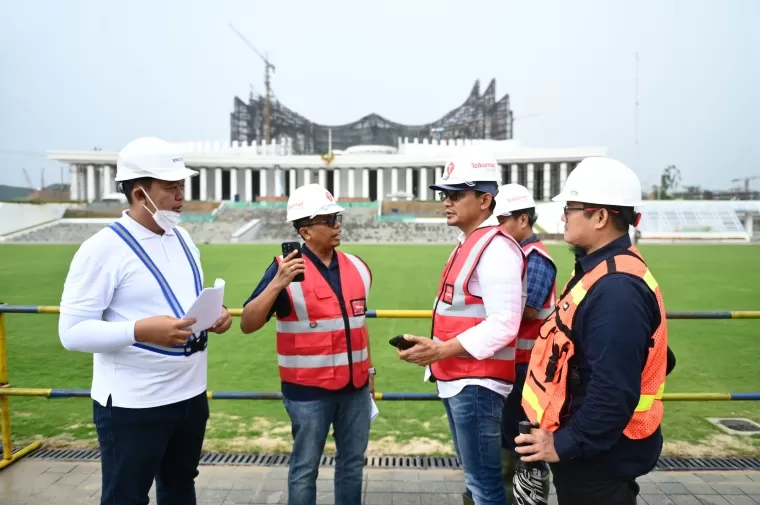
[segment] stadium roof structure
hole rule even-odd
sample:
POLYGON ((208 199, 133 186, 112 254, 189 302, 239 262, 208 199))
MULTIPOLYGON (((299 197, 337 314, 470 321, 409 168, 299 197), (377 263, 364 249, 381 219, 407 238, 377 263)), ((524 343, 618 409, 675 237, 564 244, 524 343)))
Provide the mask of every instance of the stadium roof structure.
MULTIPOLYGON (((275 139, 290 139, 293 154, 323 154, 332 149, 342 150, 359 145, 398 146, 398 138, 431 138, 441 140, 465 139, 508 140, 513 139, 513 114, 508 93, 497 101, 495 79, 492 79, 484 93, 480 94, 480 81, 476 81, 468 97, 462 104, 431 123, 416 125, 406 125, 392 121, 376 113, 369 114, 352 123, 331 126, 313 122, 273 99, 270 104, 270 138, 275 139)), ((238 97, 234 98, 233 111, 231 115, 231 140, 249 144, 265 139, 266 121, 266 97, 251 95, 247 104, 238 97)))

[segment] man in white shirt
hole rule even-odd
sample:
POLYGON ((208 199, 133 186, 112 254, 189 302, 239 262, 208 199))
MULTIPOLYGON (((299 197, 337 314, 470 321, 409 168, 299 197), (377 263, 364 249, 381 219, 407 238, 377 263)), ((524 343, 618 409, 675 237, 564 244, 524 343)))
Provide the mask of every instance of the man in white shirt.
POLYGON ((196 503, 194 484, 209 412, 206 394, 207 364, 207 331, 222 333, 230 329, 231 316, 225 307, 213 327, 195 334, 189 329, 196 320, 183 317, 203 287, 203 275, 199 251, 186 231, 177 225, 184 200, 184 179, 198 173, 185 167, 182 155, 174 145, 156 138, 140 138, 129 143, 118 155, 116 179, 130 206, 119 219, 84 242, 72 260, 62 295, 59 337, 66 350, 93 353, 93 420, 98 433, 102 472, 101 505, 148 505, 148 494, 155 477, 158 505, 192 505, 196 503))
POLYGON ((401 359, 426 367, 426 377, 435 380, 446 411, 456 452, 463 466, 466 488, 464 504, 506 505, 507 501, 501 474, 501 420, 505 398, 510 394, 515 377, 515 344, 527 295, 525 276, 525 257, 518 243, 501 229, 492 215, 500 177, 500 167, 492 157, 475 155, 450 160, 441 179, 429 188, 439 191, 443 201, 448 225, 460 227, 459 243, 449 258, 443 271, 434 306, 432 338, 405 335, 405 339, 414 342, 414 347, 398 353, 401 359))

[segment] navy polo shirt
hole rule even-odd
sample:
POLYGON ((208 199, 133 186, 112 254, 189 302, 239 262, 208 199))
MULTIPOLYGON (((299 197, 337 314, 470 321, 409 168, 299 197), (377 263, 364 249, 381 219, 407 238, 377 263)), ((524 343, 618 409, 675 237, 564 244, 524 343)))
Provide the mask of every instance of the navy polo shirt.
MULTIPOLYGON (((281 390, 284 397, 289 400, 296 401, 304 401, 315 400, 326 396, 353 391, 357 389, 351 381, 344 389, 335 391, 309 386, 305 386, 281 381, 281 390)), ((312 252, 304 244, 301 249, 303 255, 311 261, 329 284, 338 299, 342 299, 342 293, 337 253, 333 253, 331 264, 327 266, 312 252)), ((268 314, 267 321, 275 314, 281 318, 289 316, 291 312, 291 305, 286 290, 281 290, 268 314)), ((244 306, 261 294, 276 276, 279 266, 275 259, 267 269, 261 280, 249 298, 245 301, 244 306)))
MULTIPOLYGON (((573 331, 576 352, 570 364, 577 366, 581 384, 572 386, 573 397, 568 410, 569 418, 563 418, 561 427, 554 434, 554 443, 561 465, 575 470, 580 466, 596 467, 594 471, 603 471, 633 477, 645 474, 653 469, 661 452, 663 441, 660 427, 650 437, 640 440, 627 439, 622 433, 631 418, 638 403, 641 389, 641 375, 648 355, 650 339, 661 320, 656 297, 642 279, 621 273, 612 273, 603 277, 589 291, 576 312, 573 331)), ((628 249, 632 245, 627 233, 599 250, 576 258, 575 273, 568 286, 570 290, 583 275, 604 261, 628 249)))

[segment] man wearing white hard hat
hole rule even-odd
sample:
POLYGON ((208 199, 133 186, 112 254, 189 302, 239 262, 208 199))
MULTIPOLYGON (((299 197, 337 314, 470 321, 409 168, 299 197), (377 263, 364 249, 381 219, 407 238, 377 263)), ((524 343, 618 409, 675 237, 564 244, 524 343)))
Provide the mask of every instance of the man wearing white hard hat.
POLYGON ((364 460, 369 437, 371 402, 375 370, 372 365, 365 315, 372 279, 370 269, 359 257, 336 250, 341 242, 342 208, 328 191, 316 183, 296 188, 289 198, 286 219, 304 241, 300 259, 295 251, 275 259, 250 297, 245 303, 241 323, 243 334, 259 330, 275 314, 277 356, 285 407, 291 420, 294 442, 290 462, 287 502, 291 505, 314 505, 316 501, 316 481, 325 444, 332 424, 337 453, 334 488, 334 504, 351 505, 361 503, 364 460), (302 282, 293 281, 300 274, 304 275, 302 282))
POLYGON ((206 394, 208 332, 224 333, 232 322, 227 308, 220 308, 220 317, 211 328, 190 328, 197 320, 183 316, 203 288, 204 277, 199 252, 186 230, 177 225, 184 201, 184 179, 198 173, 185 167, 182 155, 174 145, 151 136, 132 141, 118 154, 116 180, 130 206, 118 220, 86 240, 75 254, 66 279, 60 305, 59 334, 63 346, 70 351, 93 353, 93 419, 98 435, 102 473, 101 504, 128 505, 147 504, 149 491, 155 478, 158 505, 196 504, 194 484, 209 412, 206 394))
POLYGON ((660 428, 663 412, 662 396, 668 367, 668 339, 665 308, 659 286, 638 249, 632 245, 628 233, 629 225, 638 225, 640 216, 634 208, 642 203, 640 181, 633 171, 621 162, 605 157, 585 158, 570 174, 562 192, 552 200, 564 202, 565 241, 575 248, 577 257, 573 274, 561 293, 554 312, 540 328, 540 335, 533 349, 521 402, 529 419, 539 427, 515 439, 522 461, 544 461, 550 463, 559 504, 596 503, 636 504, 639 488, 635 479, 654 469, 662 448, 663 440, 660 428))
POLYGON ((501 425, 504 400, 511 392, 515 378, 515 359, 516 341, 526 299, 525 258, 519 244, 501 229, 493 215, 500 177, 500 167, 490 154, 466 153, 447 161, 442 178, 429 188, 438 191, 443 203, 448 225, 461 229, 459 242, 445 265, 434 304, 432 338, 404 335, 416 345, 407 350, 398 352, 401 359, 426 367, 426 376, 434 380, 446 411, 456 452, 463 466, 466 488, 464 504, 505 505, 507 501, 501 470, 501 425))
MULTIPOLYGON (((514 439, 519 433, 519 422, 527 420, 521 404, 521 394, 524 384, 531 352, 543 320, 553 311, 555 303, 557 269, 548 251, 534 231, 533 227, 537 219, 535 200, 527 188, 519 184, 512 183, 501 186, 496 197, 496 206, 494 213, 503 229, 519 243, 527 259, 527 299, 517 339, 516 362, 516 376, 513 392, 507 397, 503 414, 502 427, 502 449, 504 480, 510 502, 513 502, 512 491, 512 484, 518 458, 515 449, 514 439)), ((548 466, 544 462, 541 469, 543 483, 544 499, 548 500, 550 487, 548 466)))

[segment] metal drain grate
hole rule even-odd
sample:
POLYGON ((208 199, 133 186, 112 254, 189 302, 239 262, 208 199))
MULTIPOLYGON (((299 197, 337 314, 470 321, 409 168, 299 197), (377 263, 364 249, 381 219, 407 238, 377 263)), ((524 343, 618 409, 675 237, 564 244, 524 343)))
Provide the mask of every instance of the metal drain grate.
MULTIPOLYGON (((701 471, 760 470, 760 457, 695 458, 660 457, 655 469, 661 471, 701 471)), ((460 466, 455 456, 371 456, 366 459, 366 468, 405 469, 459 469, 460 466)), ((290 454, 256 454, 203 452, 200 464, 214 466, 218 465, 249 466, 288 467, 290 460, 290 454)), ((36 459, 66 461, 99 461, 99 453, 98 449, 40 449, 30 454, 27 458, 36 459)), ((321 461, 321 467, 335 467, 335 457, 331 455, 324 455, 321 461)))
POLYGON ((751 419, 743 418, 707 418, 711 423, 728 433, 738 435, 751 435, 760 433, 760 425, 751 419))

